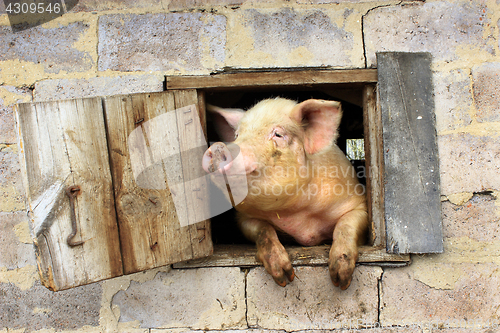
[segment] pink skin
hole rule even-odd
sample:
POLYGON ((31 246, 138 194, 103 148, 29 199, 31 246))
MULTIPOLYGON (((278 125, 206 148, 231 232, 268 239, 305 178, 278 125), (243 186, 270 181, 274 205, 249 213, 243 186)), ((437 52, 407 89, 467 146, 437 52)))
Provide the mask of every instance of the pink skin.
POLYGON ((205 153, 202 160, 202 166, 205 171, 209 172, 213 172, 217 170, 222 173, 230 170, 232 166, 232 156, 229 150, 225 144, 218 142, 209 147, 205 153))
POLYGON ((215 143, 205 153, 202 164, 207 173, 218 170, 227 174, 246 174, 249 192, 245 200, 236 206, 239 225, 246 237, 257 244, 257 257, 278 284, 284 286, 294 278, 293 268, 287 253, 277 236, 277 231, 289 234, 299 243, 306 246, 317 245, 327 240, 333 240, 329 258, 330 275, 334 284, 344 290, 350 285, 358 254, 358 247, 364 240, 368 223, 366 205, 363 188, 357 181, 351 164, 335 144, 341 113, 340 103, 331 101, 311 100, 300 103, 278 98, 262 101, 248 111, 226 110, 211 106, 209 110, 218 114, 217 128, 224 141, 232 141, 241 148, 242 165, 236 163, 226 145, 222 143, 215 143))

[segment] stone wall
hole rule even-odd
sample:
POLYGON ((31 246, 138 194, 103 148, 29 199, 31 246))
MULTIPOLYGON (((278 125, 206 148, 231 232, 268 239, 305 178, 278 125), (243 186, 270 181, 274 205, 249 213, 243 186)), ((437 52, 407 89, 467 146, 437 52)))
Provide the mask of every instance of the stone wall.
POLYGON ((144 0, 81 0, 70 12, 41 26, 20 32, 12 32, 4 6, 0 1, 0 332, 59 331, 97 332, 109 331, 132 332, 238 331, 261 332, 305 331, 355 327, 365 332, 425 332, 438 329, 450 333, 466 326, 488 331, 500 325, 500 191, 500 57, 499 41, 500 2, 493 0, 416 1, 322 0, 144 0), (437 125, 441 170, 442 206, 445 252, 439 255, 414 255, 411 266, 403 268, 357 267, 351 287, 346 292, 334 288, 329 280, 326 267, 297 267, 297 279, 285 288, 278 287, 262 269, 212 268, 179 270, 165 267, 56 293, 42 287, 38 277, 25 208, 18 158, 17 132, 13 111, 14 103, 163 90, 164 75, 205 74, 224 68, 324 67, 341 69, 375 67, 377 51, 425 51, 432 52, 437 125), (403 329, 394 326, 414 323, 403 329))

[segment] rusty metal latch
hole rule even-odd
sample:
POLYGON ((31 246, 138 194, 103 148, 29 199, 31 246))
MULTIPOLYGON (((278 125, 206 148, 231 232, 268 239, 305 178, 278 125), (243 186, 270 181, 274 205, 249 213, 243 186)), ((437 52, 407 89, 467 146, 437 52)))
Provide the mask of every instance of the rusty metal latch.
POLYGON ((76 241, 78 242, 73 241, 73 239, 77 233, 77 227, 75 207, 75 202, 74 202, 76 197, 80 191, 80 187, 76 185, 72 185, 72 186, 67 187, 65 191, 70 200, 72 230, 71 234, 68 236, 67 240, 67 244, 71 247, 73 247, 81 245, 85 242, 82 241, 76 241))

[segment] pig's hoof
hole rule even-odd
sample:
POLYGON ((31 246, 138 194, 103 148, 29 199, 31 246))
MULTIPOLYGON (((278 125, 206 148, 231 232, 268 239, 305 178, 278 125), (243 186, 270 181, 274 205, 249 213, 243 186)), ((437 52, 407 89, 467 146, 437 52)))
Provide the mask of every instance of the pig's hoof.
POLYGON ((263 263, 266 270, 273 278, 278 285, 285 287, 287 283, 287 278, 291 283, 295 276, 293 267, 289 258, 288 254, 282 244, 278 242, 273 242, 270 240, 264 240, 257 245, 257 260, 263 263))
POLYGON ((330 251, 329 262, 329 270, 332 281, 334 285, 342 290, 346 289, 351 285, 352 276, 358 256, 357 248, 354 250, 350 249, 335 248, 335 244, 330 251))

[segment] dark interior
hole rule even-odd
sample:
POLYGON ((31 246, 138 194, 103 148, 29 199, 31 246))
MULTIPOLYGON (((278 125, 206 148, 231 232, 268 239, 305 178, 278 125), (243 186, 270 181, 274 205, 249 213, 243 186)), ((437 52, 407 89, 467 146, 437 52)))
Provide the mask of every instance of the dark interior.
MULTIPOLYGON (((306 86, 279 88, 268 87, 264 89, 243 89, 223 91, 206 91, 206 103, 221 107, 230 108, 239 108, 247 110, 263 99, 279 97, 287 98, 300 102, 312 98, 316 99, 335 100, 342 102, 343 115, 339 131, 339 137, 336 144, 346 153, 346 139, 357 139, 364 138, 362 98, 362 87, 336 85, 313 89, 306 86)), ((211 219, 212 231, 212 237, 214 244, 246 244, 250 243, 242 234, 237 225, 234 208, 211 219)), ((220 141, 214 128, 210 114, 207 111, 207 127, 208 143, 220 141)), ((364 167, 364 160, 362 161, 351 161, 356 168, 364 167)), ((293 240, 281 239, 286 243, 293 244, 293 240)), ((363 184, 367 183, 364 177, 358 180, 363 184)))

